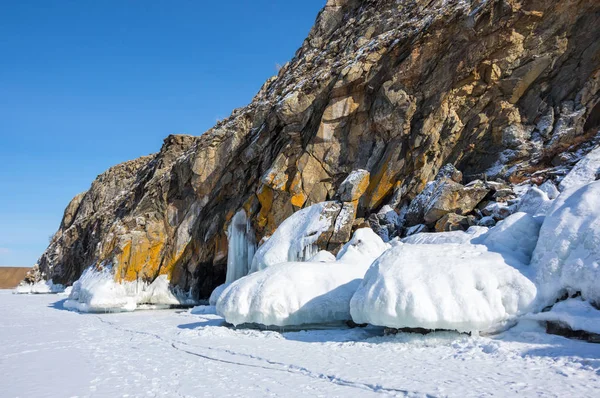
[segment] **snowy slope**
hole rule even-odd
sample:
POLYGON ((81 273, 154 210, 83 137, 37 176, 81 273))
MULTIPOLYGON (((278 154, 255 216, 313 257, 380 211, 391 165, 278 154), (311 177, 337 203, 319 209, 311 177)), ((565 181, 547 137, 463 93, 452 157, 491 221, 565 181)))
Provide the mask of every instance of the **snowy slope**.
POLYGON ((192 315, 184 311, 145 311, 115 314, 81 314, 61 310, 62 301, 56 296, 18 296, 4 290, 0 295, 0 313, 3 319, 0 329, 0 383, 3 397, 199 397, 243 396, 248 397, 307 397, 317 396, 340 397, 404 396, 465 397, 497 396, 502 397, 532 396, 545 397, 597 397, 600 390, 600 346, 543 334, 541 329, 521 328, 490 338, 471 338, 454 333, 436 333, 426 336, 401 334, 383 337, 378 328, 285 332, 230 329, 222 326, 222 319, 215 315, 192 315))

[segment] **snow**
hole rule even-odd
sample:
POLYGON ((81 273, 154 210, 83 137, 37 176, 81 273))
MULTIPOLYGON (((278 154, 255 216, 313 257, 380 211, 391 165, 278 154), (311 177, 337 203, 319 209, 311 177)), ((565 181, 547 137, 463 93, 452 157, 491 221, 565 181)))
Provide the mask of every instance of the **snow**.
POLYGON ((578 162, 559 184, 559 188, 561 192, 572 188, 580 187, 595 181, 597 175, 600 170, 600 146, 590 152, 582 159, 578 162))
POLYGON ((542 225, 538 242, 534 252, 531 265, 536 272, 536 282, 538 286, 540 298, 540 307, 553 304, 556 299, 560 297, 566 292, 572 294, 580 292, 584 299, 600 303, 600 180, 581 187, 577 187, 566 190, 556 199, 542 225))
POLYGON ((484 234, 489 230, 485 227, 473 226, 466 231, 456 231, 433 233, 419 233, 411 235, 401 240, 403 243, 410 244, 429 244, 468 243, 472 240, 484 234))
POLYGON ((136 310, 139 304, 165 306, 176 305, 186 301, 185 297, 176 297, 171 290, 167 276, 161 274, 156 280, 149 284, 141 281, 116 283, 111 268, 100 270, 91 267, 86 269, 79 280, 74 283, 72 290, 67 300, 64 304, 65 308, 82 312, 123 312, 136 310))
POLYGON ((550 311, 533 314, 529 314, 524 318, 542 321, 551 321, 560 323, 566 325, 575 331, 586 331, 592 333, 600 334, 600 311, 592 306, 589 302, 581 300, 580 298, 572 298, 555 304, 550 311))
POLYGON ((54 284, 52 280, 47 281, 40 281, 34 284, 21 283, 14 291, 17 294, 49 294, 60 293, 64 291, 65 289, 64 285, 60 284, 54 284))
POLYGON ((249 221, 244 210, 242 209, 234 215, 228 227, 228 253, 227 264, 226 283, 231 283, 240 278, 248 274, 256 249, 255 236, 249 221))
POLYGON ((326 209, 333 202, 323 202, 298 211, 282 222, 275 232, 257 251, 252 262, 252 266, 250 272, 255 272, 276 264, 293 261, 303 261, 309 259, 317 253, 316 243, 321 234, 331 226, 332 221, 328 216, 326 209))
POLYGON ((501 254, 490 252, 484 246, 467 244, 423 245, 404 244, 393 247, 374 262, 351 301, 351 314, 354 322, 397 328, 449 329, 464 332, 488 330, 508 321, 520 314, 528 311, 536 295, 536 289, 532 282, 515 269, 507 264, 501 254))
POLYGON ((258 324, 268 326, 283 326, 327 323, 350 320, 349 302, 369 265, 344 263, 300 263, 292 262, 281 264, 247 276, 235 282, 224 291, 217 302, 217 312, 233 325, 250 324, 258 324))
POLYGON ((484 396, 597 397, 600 390, 600 345, 545 334, 535 321, 521 322, 517 327, 496 336, 470 337, 449 332, 439 332, 424 336, 404 333, 383 337, 381 328, 337 328, 280 332, 227 328, 220 317, 210 313, 195 315, 179 310, 147 311, 113 314, 80 314, 62 310, 64 299, 55 295, 14 295, 9 291, 0 291, 0 312, 2 319, 0 330, 0 381, 2 396, 11 397, 175 397, 268 396, 272 397, 343 396, 361 397, 390 396, 480 397, 484 396))

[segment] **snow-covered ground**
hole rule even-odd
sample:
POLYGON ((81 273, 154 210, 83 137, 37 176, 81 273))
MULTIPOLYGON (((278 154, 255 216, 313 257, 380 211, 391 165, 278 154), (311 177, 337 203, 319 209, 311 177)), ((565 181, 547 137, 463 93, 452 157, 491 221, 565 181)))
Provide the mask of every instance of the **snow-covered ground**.
POLYGON ((14 295, 9 291, 0 291, 0 397, 106 397, 337 396, 351 397, 384 395, 407 396, 505 397, 520 396, 596 397, 600 395, 600 346, 546 334, 530 320, 505 333, 492 337, 474 337, 446 332, 424 336, 409 334, 383 336, 380 328, 336 329, 279 332, 229 328, 223 325, 222 318, 211 314, 213 307, 206 307, 205 314, 193 314, 183 310, 147 311, 112 314, 82 314, 63 310, 64 297, 53 295, 14 295))

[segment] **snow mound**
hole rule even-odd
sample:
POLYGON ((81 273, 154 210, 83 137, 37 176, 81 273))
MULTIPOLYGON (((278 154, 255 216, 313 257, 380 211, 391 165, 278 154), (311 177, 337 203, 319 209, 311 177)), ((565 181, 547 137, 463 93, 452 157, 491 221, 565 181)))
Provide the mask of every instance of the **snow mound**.
POLYGON ((556 200, 545 219, 541 228, 539 240, 534 251, 531 264, 536 273, 536 281, 538 285, 540 303, 541 307, 552 304, 565 293, 573 294, 580 292, 583 298, 596 303, 600 302, 600 180, 581 187, 576 187, 563 192, 556 200))
POLYGON ((532 282, 511 266, 507 265, 500 254, 487 251, 484 246, 467 244, 423 245, 404 244, 393 247, 376 260, 368 271, 351 301, 351 314, 354 322, 397 328, 409 327, 431 329, 445 329, 463 332, 487 330, 504 322, 515 316, 528 311, 536 295, 536 289, 532 282))
POLYGON ((182 302, 170 291, 169 282, 166 275, 159 276, 151 285, 140 281, 119 283, 115 282, 113 274, 110 268, 99 270, 91 267, 86 269, 79 280, 74 283, 71 293, 64 304, 65 308, 82 312, 119 312, 134 311, 140 304, 163 305, 176 305, 182 302))
POLYGON ((387 245, 371 228, 362 228, 355 231, 350 241, 344 245, 337 255, 337 261, 348 263, 358 263, 363 266, 367 267, 384 252, 391 247, 388 243, 387 245))
POLYGON ((54 284, 52 280, 47 281, 40 281, 34 284, 21 283, 14 291, 17 294, 52 294, 61 293, 65 290, 65 286, 61 284, 54 284))
POLYGON ((234 325, 247 324, 259 324, 269 326, 285 326, 327 323, 350 320, 350 301, 369 265, 344 263, 340 262, 332 263, 300 263, 292 262, 278 265, 249 275, 235 282, 225 290, 217 302, 217 313, 225 318, 227 322, 234 325))
POLYGON ((519 262, 508 261, 512 266, 517 266, 530 263, 532 254, 536 246, 541 225, 537 219, 526 213, 519 212, 509 216, 504 220, 498 223, 496 227, 492 228, 486 233, 471 241, 471 243, 485 245, 489 251, 496 252, 502 254, 506 260, 511 257, 519 262))
POLYGON ((600 147, 588 153, 583 159, 579 161, 560 183, 559 186, 560 191, 565 191, 572 188, 580 187, 595 181, 597 175, 600 170, 600 147))
POLYGON ((523 319, 530 319, 540 321, 548 321, 557 322, 566 325, 574 331, 580 330, 592 333, 600 334, 600 311, 592 306, 589 302, 576 298, 572 298, 555 304, 550 311, 525 315, 523 319))
POLYGON ((336 257, 331 253, 325 250, 321 250, 307 261, 312 262, 334 262, 336 261, 336 257))
MULTIPOLYGON (((273 235, 259 248, 254 256, 250 272, 255 272, 276 264, 295 261, 304 261, 314 256, 318 250, 316 243, 321 234, 327 230, 331 225, 332 221, 330 217, 334 215, 327 211, 336 202, 323 202, 298 211, 282 222, 273 235)), ((339 204, 336 209, 339 211, 339 204)))
POLYGON ((402 239, 402 243, 411 244, 447 244, 454 243, 459 244, 464 243, 468 243, 472 240, 488 232, 488 227, 471 226, 467 231, 456 231, 433 233, 418 233, 402 239))

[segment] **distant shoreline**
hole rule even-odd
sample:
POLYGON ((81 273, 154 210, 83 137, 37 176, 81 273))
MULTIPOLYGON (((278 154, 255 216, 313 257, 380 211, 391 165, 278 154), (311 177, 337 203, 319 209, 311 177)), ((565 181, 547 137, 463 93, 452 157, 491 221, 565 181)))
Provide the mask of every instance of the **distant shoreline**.
POLYGON ((0 289, 11 289, 16 288, 19 284, 24 278, 31 267, 0 266, 0 289))

